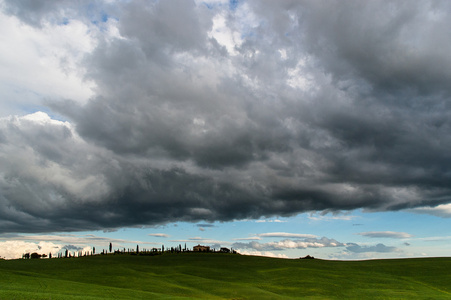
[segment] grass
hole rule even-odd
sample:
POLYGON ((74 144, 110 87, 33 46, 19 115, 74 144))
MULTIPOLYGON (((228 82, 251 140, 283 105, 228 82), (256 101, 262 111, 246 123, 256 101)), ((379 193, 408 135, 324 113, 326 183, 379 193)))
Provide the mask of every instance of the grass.
POLYGON ((451 299, 451 258, 431 258, 355 261, 293 260, 225 254, 201 253, 183 253, 152 256, 113 255, 61 259, 11 260, 0 261, 0 299, 250 299, 287 299, 292 298, 317 299, 451 299))

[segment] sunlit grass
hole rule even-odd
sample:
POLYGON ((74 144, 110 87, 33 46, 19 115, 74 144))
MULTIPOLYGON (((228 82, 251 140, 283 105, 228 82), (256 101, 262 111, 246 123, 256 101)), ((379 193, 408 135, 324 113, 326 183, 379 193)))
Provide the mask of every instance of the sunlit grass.
POLYGON ((213 253, 183 253, 152 256, 113 255, 73 258, 0 261, 0 299, 188 299, 280 299, 295 298, 318 299, 451 299, 451 258, 400 259, 396 260, 348 261, 295 260, 213 253))

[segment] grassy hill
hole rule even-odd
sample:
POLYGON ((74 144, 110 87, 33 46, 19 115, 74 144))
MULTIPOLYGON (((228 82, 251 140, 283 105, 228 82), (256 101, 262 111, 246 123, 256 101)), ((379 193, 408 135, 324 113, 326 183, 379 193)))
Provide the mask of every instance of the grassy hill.
POLYGON ((0 299, 195 299, 281 299, 294 298, 319 299, 451 299, 451 258, 434 258, 356 261, 292 260, 227 254, 199 253, 183 253, 152 256, 113 255, 73 258, 0 261, 0 299))

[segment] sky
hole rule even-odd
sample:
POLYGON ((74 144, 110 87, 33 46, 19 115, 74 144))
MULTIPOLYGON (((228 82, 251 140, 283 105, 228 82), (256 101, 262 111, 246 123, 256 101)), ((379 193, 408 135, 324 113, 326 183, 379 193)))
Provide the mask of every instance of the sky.
POLYGON ((0 0, 0 257, 10 259, 27 252, 50 253, 107 249, 110 242, 114 248, 152 248, 203 245, 232 248, 242 254, 295 258, 310 255, 324 259, 360 260, 358 259, 451 256, 451 100, 451 1, 252 1, 180 0, 140 1, 0 0))

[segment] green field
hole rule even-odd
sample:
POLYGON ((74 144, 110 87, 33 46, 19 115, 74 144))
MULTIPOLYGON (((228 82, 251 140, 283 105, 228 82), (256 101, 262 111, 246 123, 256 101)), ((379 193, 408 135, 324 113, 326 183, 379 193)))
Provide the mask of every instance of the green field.
POLYGON ((194 299, 283 299, 294 298, 319 299, 451 299, 451 258, 435 258, 353 261, 295 260, 213 253, 182 253, 152 256, 110 255, 74 258, 15 260, 0 261, 0 299, 194 299))

